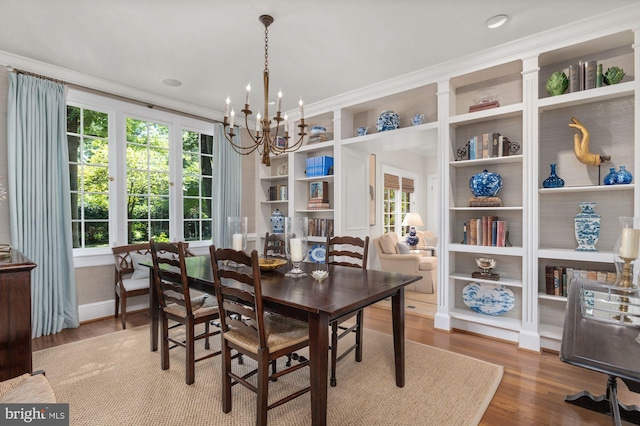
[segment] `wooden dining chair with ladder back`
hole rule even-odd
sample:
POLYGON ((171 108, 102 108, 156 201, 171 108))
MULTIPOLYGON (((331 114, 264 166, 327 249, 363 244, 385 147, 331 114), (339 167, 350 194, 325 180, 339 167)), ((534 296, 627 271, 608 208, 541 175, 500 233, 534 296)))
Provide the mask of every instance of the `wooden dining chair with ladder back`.
POLYGON ((257 394, 256 403, 256 425, 263 425, 267 423, 268 410, 277 407, 310 391, 310 385, 300 389, 269 404, 268 397, 269 382, 279 377, 309 366, 309 361, 305 360, 270 374, 270 366, 278 359, 308 346, 309 342, 308 325, 304 322, 264 310, 263 304, 258 252, 254 249, 249 257, 245 252, 228 249, 220 249, 210 246, 210 253, 216 294, 218 302, 222 335, 222 366, 223 370, 222 399, 223 412, 228 413, 232 410, 232 385, 239 383, 257 394), (232 370, 231 355, 232 350, 251 358, 257 362, 257 369, 241 376, 232 370), (253 375, 258 375, 254 380, 248 381, 253 375), (234 262, 234 267, 225 266, 234 262), (240 269, 237 265, 243 265, 240 269))
POLYGON ((170 367, 169 350, 179 346, 186 348, 186 384, 193 384, 195 380, 195 363, 221 354, 221 351, 211 352, 195 359, 195 342, 204 339, 206 350, 210 350, 210 337, 220 334, 220 329, 210 332, 210 322, 219 318, 217 299, 213 296, 206 294, 191 298, 185 260, 186 248, 183 242, 173 243, 158 242, 151 239, 150 245, 155 283, 155 291, 157 291, 160 304, 161 326, 161 367, 164 371, 170 367), (169 331, 184 325, 184 338, 171 335, 169 331), (204 323, 204 332, 196 333, 196 326, 204 323), (177 323, 170 327, 169 321, 177 323))
MULTIPOLYGON (((358 363, 362 360, 363 314, 363 309, 346 315, 335 320, 330 323, 331 329, 331 371, 330 386, 337 386, 336 369, 337 363, 345 357, 351 352, 355 350, 355 358, 358 363), (354 343, 338 356, 338 341, 353 333, 355 336, 354 343), (351 325, 344 325, 345 322, 355 317, 355 322, 351 325)), ((335 265, 366 269, 367 265, 368 253, 369 237, 362 238, 349 236, 337 236, 333 237, 327 236, 325 262, 331 265, 335 265)))

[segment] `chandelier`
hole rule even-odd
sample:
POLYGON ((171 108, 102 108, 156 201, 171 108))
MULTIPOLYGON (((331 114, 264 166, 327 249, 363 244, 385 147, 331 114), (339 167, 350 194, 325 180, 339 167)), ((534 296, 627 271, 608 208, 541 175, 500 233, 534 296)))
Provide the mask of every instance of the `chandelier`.
POLYGON ((268 107, 269 103, 268 36, 268 26, 274 22, 274 18, 268 15, 260 15, 259 20, 265 27, 265 58, 263 76, 264 100, 264 117, 258 112, 256 119, 256 128, 253 134, 249 128, 248 117, 252 114, 249 103, 250 85, 246 85, 245 107, 241 110, 244 115, 245 125, 252 141, 247 145, 236 144, 233 140, 234 134, 234 123, 235 113, 232 108, 230 113, 230 97, 226 99, 224 122, 225 135, 235 151, 242 155, 247 155, 257 150, 262 157, 263 164, 270 167, 270 154, 278 155, 295 151, 301 147, 305 134, 305 129, 302 98, 299 102, 300 125, 296 126, 300 129, 298 134, 299 138, 293 145, 289 143, 290 138, 289 133, 290 126, 287 115, 281 116, 282 91, 278 92, 276 115, 272 118, 275 122, 275 129, 271 127, 272 121, 269 117, 268 107), (283 134, 279 135, 281 122, 283 122, 283 134))

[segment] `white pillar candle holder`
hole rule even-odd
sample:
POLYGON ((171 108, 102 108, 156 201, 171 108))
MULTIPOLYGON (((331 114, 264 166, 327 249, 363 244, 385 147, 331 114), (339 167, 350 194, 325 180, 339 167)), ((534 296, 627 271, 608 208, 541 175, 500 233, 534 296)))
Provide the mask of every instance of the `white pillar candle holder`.
POLYGON ((285 248, 287 256, 291 262, 292 266, 291 270, 284 275, 294 277, 296 278, 307 276, 307 274, 300 266, 307 256, 308 248, 308 217, 287 217, 285 220, 285 248))

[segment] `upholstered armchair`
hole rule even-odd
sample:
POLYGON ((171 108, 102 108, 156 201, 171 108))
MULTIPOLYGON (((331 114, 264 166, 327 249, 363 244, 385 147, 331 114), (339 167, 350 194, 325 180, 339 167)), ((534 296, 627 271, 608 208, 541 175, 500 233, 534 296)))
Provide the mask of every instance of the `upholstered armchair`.
POLYGON ((425 243, 422 242, 422 237, 418 247, 422 249, 412 252, 408 250, 408 246, 401 242, 397 234, 389 232, 377 238, 373 239, 373 244, 381 265, 383 271, 403 273, 422 276, 421 280, 407 286, 406 289, 425 293, 434 293, 437 286, 437 257, 431 254, 435 254, 435 250, 431 250, 430 247, 435 247, 435 237, 430 237, 432 241, 427 241, 425 236, 425 243))

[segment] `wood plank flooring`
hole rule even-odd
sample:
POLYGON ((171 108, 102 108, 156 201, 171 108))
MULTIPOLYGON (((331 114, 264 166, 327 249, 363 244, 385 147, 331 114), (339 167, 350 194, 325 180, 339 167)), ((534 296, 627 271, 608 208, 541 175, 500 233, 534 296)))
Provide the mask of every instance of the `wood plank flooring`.
MULTIPOLYGON (((564 396, 586 390, 597 396, 604 393, 607 379, 606 375, 566 364, 561 362, 557 353, 545 352, 541 354, 519 350, 515 344, 490 339, 457 331, 449 332, 433 329, 433 320, 412 315, 406 315, 406 339, 504 366, 504 373, 502 381, 481 422, 482 425, 611 425, 610 417, 565 403, 564 396)), ((77 329, 69 329, 52 336, 46 336, 33 340, 34 351, 121 330, 120 319, 109 318, 83 324, 77 329)), ((384 309, 371 307, 365 310, 365 327, 391 335, 391 312, 384 309)), ((626 404, 640 405, 640 395, 629 392, 622 381, 618 381, 619 398, 626 404)), ((150 323, 148 311, 127 314, 127 327, 131 328, 150 323)), ((363 362, 367 362, 365 352, 363 362)))

